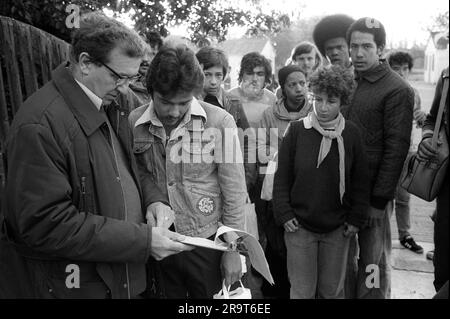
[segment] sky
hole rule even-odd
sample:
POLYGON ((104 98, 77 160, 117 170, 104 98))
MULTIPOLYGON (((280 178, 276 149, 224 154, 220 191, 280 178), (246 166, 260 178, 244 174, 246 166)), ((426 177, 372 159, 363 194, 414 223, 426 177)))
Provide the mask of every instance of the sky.
MULTIPOLYGON (((263 10, 279 10, 297 15, 300 10, 300 18, 305 18, 313 16, 320 16, 337 13, 344 13, 349 15, 356 19, 362 17, 368 16, 378 19, 385 27, 387 34, 387 43, 397 44, 400 42, 407 41, 408 47, 412 46, 416 41, 418 44, 427 42, 429 35, 424 29, 433 21, 433 17, 439 14, 449 10, 449 4, 447 0, 344 0, 261 0, 263 10)), ((238 31, 233 29, 233 34, 238 35, 238 31)), ((237 0, 243 2, 246 0, 237 0)), ((239 6, 245 6, 243 3, 239 6)))
MULTIPOLYGON (((424 30, 430 23, 437 14, 442 13, 449 10, 449 4, 447 0, 409 0, 382 0, 372 1, 350 0, 335 1, 319 0, 314 1, 308 0, 302 0, 305 2, 304 15, 320 15, 332 13, 346 13, 355 18, 369 16, 378 19, 385 27, 387 34, 387 43, 391 42, 395 43, 406 39, 411 46, 415 40, 419 43, 427 41, 429 34, 424 30)), ((295 1, 287 1, 292 4, 295 1)))
MULTIPOLYGON (((260 0, 260 5, 265 12, 269 12, 272 10, 278 10, 302 18, 338 13, 344 13, 349 15, 356 19, 362 17, 368 16, 378 19, 385 27, 387 34, 387 43, 389 47, 391 43, 395 47, 401 42, 406 42, 407 47, 411 47, 414 43, 421 44, 426 44, 429 37, 426 27, 433 21, 433 17, 439 14, 449 10, 448 0, 260 0)), ((223 4, 232 2, 234 6, 250 10, 253 9, 248 0, 219 0, 223 4)), ((243 28, 231 28, 229 31, 229 38, 241 37, 245 31, 243 28)), ((169 28, 170 33, 176 35, 189 36, 186 32, 186 27, 182 26, 177 28, 169 28)))

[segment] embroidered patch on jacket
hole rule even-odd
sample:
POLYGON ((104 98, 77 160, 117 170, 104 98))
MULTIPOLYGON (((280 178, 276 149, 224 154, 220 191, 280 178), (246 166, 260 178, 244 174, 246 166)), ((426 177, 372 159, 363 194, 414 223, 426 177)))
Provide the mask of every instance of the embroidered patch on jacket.
POLYGON ((212 214, 213 213, 215 209, 215 205, 216 205, 214 201, 211 197, 203 197, 198 201, 197 206, 201 213, 202 213, 207 216, 212 214))

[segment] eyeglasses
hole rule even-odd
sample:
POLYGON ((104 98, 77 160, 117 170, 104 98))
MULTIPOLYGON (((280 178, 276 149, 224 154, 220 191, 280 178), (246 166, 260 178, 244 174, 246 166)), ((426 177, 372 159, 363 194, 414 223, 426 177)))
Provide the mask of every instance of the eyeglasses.
POLYGON ((110 71, 111 71, 116 78, 117 78, 115 83, 117 87, 118 86, 122 85, 128 82, 128 84, 132 84, 136 82, 140 77, 140 75, 139 74, 132 76, 124 76, 119 74, 110 67, 108 66, 104 63, 98 60, 96 61, 105 67, 110 71))

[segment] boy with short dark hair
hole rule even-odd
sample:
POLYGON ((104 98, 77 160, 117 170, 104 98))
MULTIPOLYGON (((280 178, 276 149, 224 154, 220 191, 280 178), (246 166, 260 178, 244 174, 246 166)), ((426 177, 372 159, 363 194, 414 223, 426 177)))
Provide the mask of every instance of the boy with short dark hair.
MULTIPOLYGON (((409 232, 411 226, 410 223, 410 207, 409 209, 410 194, 398 184, 396 191, 395 198, 395 211, 398 229, 400 243, 406 248, 416 253, 423 254, 423 248, 417 244, 409 232)), ((413 65, 413 58, 407 51, 393 51, 388 54, 387 60, 391 68, 407 82, 413 65)), ((421 110, 421 100, 418 92, 414 87, 414 107, 413 114, 417 127, 422 127, 426 117, 426 113, 421 110)), ((409 158, 417 149, 417 145, 414 145, 412 137, 408 156, 405 162, 405 166, 409 162, 409 158)))

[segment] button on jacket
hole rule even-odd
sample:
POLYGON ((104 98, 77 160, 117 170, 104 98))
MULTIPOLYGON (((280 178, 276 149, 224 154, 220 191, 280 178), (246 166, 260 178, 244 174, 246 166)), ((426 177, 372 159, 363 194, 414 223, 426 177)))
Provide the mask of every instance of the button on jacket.
POLYGON ((139 169, 142 187, 145 193, 155 182, 160 192, 166 195, 165 203, 171 206, 175 213, 175 230, 181 234, 206 238, 215 234, 220 224, 243 230, 244 222, 244 206, 247 195, 242 157, 235 122, 232 116, 224 110, 194 98, 189 109, 179 126, 167 137, 163 126, 156 114, 152 103, 134 110, 130 115, 130 121, 134 131, 134 149, 139 169))

